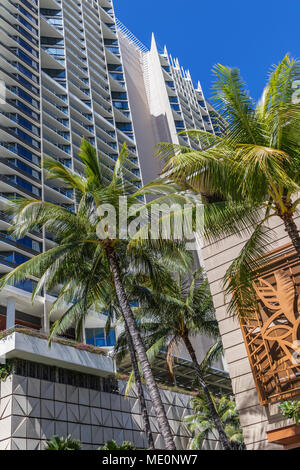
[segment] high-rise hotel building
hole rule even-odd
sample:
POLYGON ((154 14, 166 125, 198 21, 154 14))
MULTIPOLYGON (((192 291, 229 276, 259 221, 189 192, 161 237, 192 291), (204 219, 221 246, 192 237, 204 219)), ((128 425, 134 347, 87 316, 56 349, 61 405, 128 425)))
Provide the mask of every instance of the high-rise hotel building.
POLYGON ((199 149, 197 141, 184 134, 184 130, 199 129, 220 135, 224 128, 224 122, 205 98, 199 81, 195 87, 192 80, 190 72, 183 69, 180 65, 178 60, 169 55, 166 46, 160 51, 153 34, 150 50, 142 43, 117 19, 118 33, 128 91, 129 100, 133 111, 132 116, 136 137, 137 147, 140 157, 141 170, 144 184, 157 177, 161 169, 157 158, 153 157, 157 142, 169 142, 199 149))
MULTIPOLYGON (((197 147, 197 143, 177 133, 193 127, 219 133, 222 127, 214 110, 205 99, 200 84, 194 87, 189 73, 180 68, 178 61, 169 56, 166 49, 159 51, 153 38, 150 51, 141 44, 115 17, 112 0, 1 0, 0 7, 0 277, 30 258, 52 247, 54 243, 52 236, 44 231, 28 233, 23 239, 15 240, 9 235, 10 220, 4 210, 12 195, 36 198, 57 203, 73 211, 75 194, 58 181, 47 181, 42 168, 44 156, 51 156, 76 172, 81 172, 80 144, 83 137, 89 140, 101 155, 106 172, 113 168, 122 145, 125 141, 130 154, 126 169, 127 174, 135 177, 132 190, 158 177, 160 170, 159 161, 153 156, 156 143, 164 141, 197 147)), ((128 401, 123 398, 125 384, 110 378, 116 367, 111 357, 85 345, 76 345, 72 330, 48 349, 47 340, 50 323, 49 312, 58 292, 43 292, 32 304, 32 292, 38 280, 33 278, 7 287, 0 292, 0 362, 12 359, 13 373, 0 387, 0 449, 43 449, 44 442, 55 434, 80 439, 86 448, 96 449, 107 440, 114 438, 119 443, 128 439, 141 448, 146 447, 137 396, 130 392, 128 401)), ((162 392, 178 448, 187 448, 190 436, 181 420, 188 412, 190 396, 162 392)), ((115 342, 115 332, 105 335, 106 317, 91 313, 85 324, 85 341, 89 345, 111 348, 115 342)), ((186 354, 183 350, 174 367, 178 385, 190 386, 193 382, 194 373, 186 354)), ((221 366, 210 370, 207 380, 216 387, 230 389, 227 376, 221 366)), ((146 395, 157 448, 162 446, 151 403, 146 395)), ((161 356, 154 365, 156 377, 165 379, 165 357, 161 356)), ((206 338, 198 338, 195 345, 200 360, 210 344, 206 338)), ((209 445, 213 448, 219 445, 213 439, 209 445)))
MULTIPOLYGON (((91 142, 102 155, 102 164, 109 170, 113 168, 121 146, 125 141, 130 154, 127 169, 128 174, 135 177, 137 187, 141 186, 139 162, 118 39, 112 2, 107 0, 91 1, 22 0, 15 2, 4 0, 0 6, 0 78, 5 87, 5 98, 0 107, 0 186, 0 202, 2 209, 11 195, 27 196, 57 203, 72 209, 74 202, 73 191, 62 187, 59 182, 46 182, 42 169, 44 155, 54 157, 68 167, 80 172, 81 162, 78 156, 83 136, 91 142)), ((54 299, 51 293, 47 293, 32 307, 30 297, 35 281, 29 280, 5 290, 1 295, 0 328, 4 329, 19 324, 48 330, 47 311, 54 299)), ((51 247, 53 243, 50 236, 44 233, 31 233, 21 240, 13 241, 8 233, 9 221, 1 211, 0 258, 0 275, 5 273, 38 253, 51 247)))
MULTIPOLYGON (((197 142, 177 133, 193 127, 219 133, 222 125, 218 120, 215 111, 205 99, 200 83, 194 87, 190 74, 180 67, 178 60, 169 56, 166 49, 159 52, 153 36, 150 50, 141 44, 115 17, 112 0, 2 0, 0 7, 0 77, 3 96, 0 105, 0 274, 3 275, 37 254, 53 246, 51 235, 43 232, 32 232, 16 242, 9 235, 9 220, 3 211, 11 195, 38 198, 60 204, 72 210, 74 205, 74 191, 63 187, 59 181, 46 181, 42 168, 44 156, 50 156, 76 171, 81 172, 80 144, 83 137, 89 140, 102 156, 102 163, 108 171, 113 168, 122 144, 126 142, 130 155, 126 170, 130 176, 135 176, 135 188, 159 176, 159 162, 154 156, 155 145, 162 141, 178 143, 197 148, 197 142)), ((47 332, 49 328, 49 312, 57 292, 45 292, 32 304, 31 295, 37 279, 28 280, 5 288, 0 294, 0 330, 6 330, 17 325, 47 332)), ((105 319, 91 315, 86 321, 86 339, 89 344, 111 347, 114 343, 114 330, 108 338, 104 332, 105 319)), ((205 340, 197 346, 198 351, 205 350, 205 340)))

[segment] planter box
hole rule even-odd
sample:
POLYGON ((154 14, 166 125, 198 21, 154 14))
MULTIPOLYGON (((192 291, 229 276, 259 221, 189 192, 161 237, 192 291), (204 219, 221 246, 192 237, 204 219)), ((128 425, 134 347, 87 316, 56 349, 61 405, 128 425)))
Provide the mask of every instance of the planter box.
POLYGON ((295 424, 267 432, 268 441, 271 443, 281 445, 287 450, 300 447, 300 426, 295 424))

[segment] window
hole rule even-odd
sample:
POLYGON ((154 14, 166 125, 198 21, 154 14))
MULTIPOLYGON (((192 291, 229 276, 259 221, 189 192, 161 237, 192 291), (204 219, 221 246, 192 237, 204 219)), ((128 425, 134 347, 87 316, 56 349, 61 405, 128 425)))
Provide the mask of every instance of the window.
POLYGON ((40 189, 29 183, 29 182, 18 176, 8 176, 7 178, 10 182, 15 184, 19 186, 21 188, 23 188, 28 191, 34 194, 39 197, 40 197, 40 189))
POLYGON ((38 165, 40 165, 40 161, 39 157, 34 154, 30 151, 23 147, 22 145, 18 144, 17 145, 17 154, 26 159, 29 160, 38 165))
POLYGON ((109 336, 106 336, 104 328, 98 328, 94 329, 86 329, 86 334, 87 344, 92 345, 98 347, 110 347, 114 346, 116 341, 115 334, 115 330, 111 329, 108 335, 109 336))
POLYGON ((35 170, 31 167, 19 160, 15 159, 10 159, 9 162, 10 162, 15 166, 21 170, 27 173, 35 178, 39 180, 41 179, 41 174, 37 171, 35 170))
POLYGON ((1 252, 1 253, 0 257, 4 260, 11 263, 15 264, 20 265, 29 260, 30 258, 23 255, 19 253, 13 252, 1 252))
POLYGON ((14 287, 24 290, 24 291, 32 293, 35 288, 36 288, 37 284, 37 282, 30 280, 25 280, 23 281, 15 282, 14 287))
POLYGON ((129 106, 127 102, 117 101, 113 101, 114 108, 115 107, 119 109, 128 110, 129 110, 129 106))

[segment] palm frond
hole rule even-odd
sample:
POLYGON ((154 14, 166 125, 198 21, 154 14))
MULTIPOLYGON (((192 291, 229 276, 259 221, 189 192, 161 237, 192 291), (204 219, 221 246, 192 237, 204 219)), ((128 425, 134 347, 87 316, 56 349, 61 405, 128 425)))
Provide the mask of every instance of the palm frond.
POLYGON ((207 352, 199 367, 203 373, 205 371, 212 365, 212 363, 220 357, 223 353, 223 345, 221 339, 219 339, 215 344, 211 346, 211 347, 207 352))
POLYGON ((102 183, 102 170, 100 160, 97 155, 96 149, 83 137, 80 148, 81 151, 78 155, 84 164, 84 169, 87 180, 93 185, 94 181, 98 185, 102 183))
POLYGON ((261 124, 258 120, 255 114, 255 106, 254 102, 249 95, 247 91, 244 83, 237 68, 227 67, 219 64, 214 67, 215 81, 213 86, 215 93, 214 100, 216 101, 218 110, 226 121, 230 129, 230 137, 226 138, 231 142, 235 142, 258 145, 264 143, 263 134, 263 128, 261 124))
POLYGON ((115 164, 112 180, 113 185, 117 183, 122 176, 123 169, 126 161, 128 157, 129 153, 127 149, 126 143, 124 142, 117 160, 115 164))
POLYGON ((262 257, 265 253, 266 247, 270 247, 272 240, 272 235, 267 227, 261 222, 255 229, 252 235, 245 244, 237 258, 233 262, 228 269, 224 278, 225 293, 231 298, 228 307, 228 313, 234 315, 246 316, 251 317, 257 307, 256 296, 253 284, 253 280, 258 274, 261 267, 261 261, 262 257))
POLYGON ((62 181, 69 187, 73 188, 77 190, 81 193, 84 193, 85 189, 85 182, 81 176, 68 169, 67 167, 57 160, 51 157, 45 156, 43 161, 43 165, 47 173, 46 175, 48 180, 54 179, 58 179, 62 181))

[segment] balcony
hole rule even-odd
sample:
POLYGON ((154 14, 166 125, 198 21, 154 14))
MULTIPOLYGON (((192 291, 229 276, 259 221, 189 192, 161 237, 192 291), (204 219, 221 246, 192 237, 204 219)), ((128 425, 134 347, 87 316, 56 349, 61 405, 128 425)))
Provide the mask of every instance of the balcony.
POLYGON ((5 265, 6 266, 15 268, 15 267, 19 266, 29 260, 30 258, 24 255, 17 252, 12 251, 6 252, 1 251, 0 254, 0 263, 5 265))
MULTIPOLYGON (((2 242, 7 245, 14 247, 25 252, 28 252, 35 255, 41 253, 42 249, 41 243, 34 240, 27 236, 24 237, 18 240, 16 240, 10 236, 8 232, 2 231, 0 231, 0 242, 2 242)), ((2 252, 0 252, 0 261, 2 258, 2 252)), ((30 284, 27 284, 27 288, 25 290, 29 291, 28 290, 28 285, 30 284)), ((15 287, 19 287, 16 284, 15 287)))
POLYGON ((114 362, 110 357, 106 356, 104 351, 100 348, 76 343, 70 340, 62 338, 54 338, 52 346, 48 348, 48 339, 47 335, 42 334, 36 330, 32 330, 24 328, 13 328, 13 329, 0 333, 0 357, 7 359, 17 358, 51 365, 100 376, 110 375, 115 372, 114 362))

